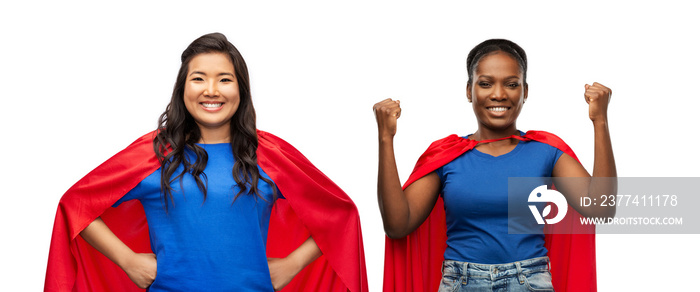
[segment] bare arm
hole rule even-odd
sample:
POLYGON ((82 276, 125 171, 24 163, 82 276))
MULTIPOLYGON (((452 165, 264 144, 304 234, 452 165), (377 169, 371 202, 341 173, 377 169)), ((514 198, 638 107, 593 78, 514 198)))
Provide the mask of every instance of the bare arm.
POLYGON ((375 104, 374 109, 378 126, 379 144, 378 187, 377 185, 378 202, 383 221, 386 234, 391 238, 399 238, 404 237, 412 232, 422 224, 430 213, 438 198, 440 183, 438 175, 433 172, 417 180, 404 191, 401 186, 395 159, 393 141, 397 127, 397 121, 401 112, 399 101, 387 99, 375 104))
MULTIPOLYGON (((578 180, 562 180, 557 184, 556 178, 554 182, 566 197, 569 204, 585 217, 613 217, 616 211, 615 206, 603 206, 597 205, 586 207, 581 207, 579 201, 580 197, 600 198, 601 195, 617 195, 617 173, 608 126, 607 107, 612 93, 610 89, 598 83, 592 85, 586 85, 586 91, 584 95, 589 106, 589 115, 594 127, 594 162, 593 177, 589 180, 582 179, 578 180)), ((578 177, 587 178, 591 177, 581 164, 567 154, 563 154, 555 166, 553 172, 553 177, 578 177)))
POLYGON ((155 278, 157 269, 157 264, 155 255, 151 253, 145 254, 139 254, 135 253, 118 238, 108 227, 101 218, 98 217, 80 233, 83 239, 126 272, 130 279, 140 288, 146 288, 151 285, 155 278))
POLYGON ((268 258, 268 262, 273 288, 278 291, 285 287, 293 278, 297 274, 305 267, 319 257, 322 253, 312 237, 310 237, 285 258, 268 258))

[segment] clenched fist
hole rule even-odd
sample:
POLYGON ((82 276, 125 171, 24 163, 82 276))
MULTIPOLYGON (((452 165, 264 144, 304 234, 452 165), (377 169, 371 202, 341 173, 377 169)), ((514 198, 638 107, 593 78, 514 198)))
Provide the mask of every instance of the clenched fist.
POLYGON ((397 131, 397 120, 401 114, 400 101, 388 98, 375 104, 373 108, 375 115, 378 127, 378 133, 380 138, 393 138, 397 131))
POLYGON ((585 91, 584 96, 586 101, 589 105, 589 115, 590 119, 594 122, 607 122, 607 111, 608 105, 610 101, 612 93, 611 89, 596 82, 591 85, 585 84, 585 91))

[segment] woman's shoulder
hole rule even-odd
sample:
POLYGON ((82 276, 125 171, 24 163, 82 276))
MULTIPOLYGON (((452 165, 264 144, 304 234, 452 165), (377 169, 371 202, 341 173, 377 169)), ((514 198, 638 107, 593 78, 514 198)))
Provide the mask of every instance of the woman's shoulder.
POLYGON ((283 139, 269 132, 258 129, 256 129, 257 136, 258 140, 258 147, 272 147, 276 148, 285 147, 292 147, 289 143, 283 139))
POLYGON ((158 133, 158 129, 153 131, 149 132, 139 137, 128 146, 136 145, 152 143, 156 137, 158 133))
POLYGON ((562 152, 567 154, 577 159, 576 156, 571 148, 563 139, 556 135, 552 133, 545 131, 531 130, 527 132, 523 136, 528 138, 532 140, 546 145, 557 150, 557 152, 562 152))
POLYGON ((547 131, 537 130, 528 130, 523 136, 539 142, 550 144, 557 143, 563 143, 565 144, 563 140, 558 136, 557 135, 547 131))
POLYGON ((141 136, 135 140, 125 148, 115 155, 116 156, 127 154, 128 155, 135 155, 135 154, 148 156, 152 155, 155 156, 154 145, 153 147, 154 140, 157 134, 157 131, 152 131, 141 136))
POLYGON ((274 157, 278 155, 287 156, 291 155, 294 156, 304 156, 297 149, 285 140, 275 135, 265 131, 257 129, 258 144, 257 151, 258 157, 274 157))
POLYGON ((441 145, 445 144, 449 144, 461 142, 468 141, 468 136, 470 135, 460 136, 456 134, 451 134, 447 136, 436 140, 435 140, 430 144, 429 148, 439 147, 441 145))

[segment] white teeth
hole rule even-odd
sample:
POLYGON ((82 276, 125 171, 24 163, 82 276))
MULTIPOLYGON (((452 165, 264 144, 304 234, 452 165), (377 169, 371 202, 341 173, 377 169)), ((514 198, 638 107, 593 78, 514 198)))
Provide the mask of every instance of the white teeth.
POLYGON ((222 103, 202 103, 203 106, 207 108, 214 108, 221 107, 222 105, 222 103))
POLYGON ((492 107, 490 108, 489 109, 489 110, 497 112, 502 112, 507 110, 507 107, 492 107))

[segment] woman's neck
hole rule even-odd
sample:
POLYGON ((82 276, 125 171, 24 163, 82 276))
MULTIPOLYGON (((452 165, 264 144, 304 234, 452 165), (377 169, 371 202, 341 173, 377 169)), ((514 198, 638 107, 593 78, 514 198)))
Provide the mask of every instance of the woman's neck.
MULTIPOLYGON (((518 145, 519 141, 514 139, 506 139, 487 143, 481 143, 475 146, 476 149, 483 153, 485 153, 496 157, 510 152, 518 145)), ((500 131, 496 131, 485 129, 481 126, 472 136, 468 137, 472 140, 481 141, 502 138, 520 134, 518 130, 514 127, 500 131)))
POLYGON ((214 129, 204 127, 200 126, 200 140, 196 143, 206 144, 229 143, 231 140, 230 127, 221 127, 214 129))
POLYGON ((479 141, 502 138, 520 134, 516 128, 514 124, 513 126, 506 129, 500 130, 489 129, 480 126, 476 132, 469 139, 479 141))

